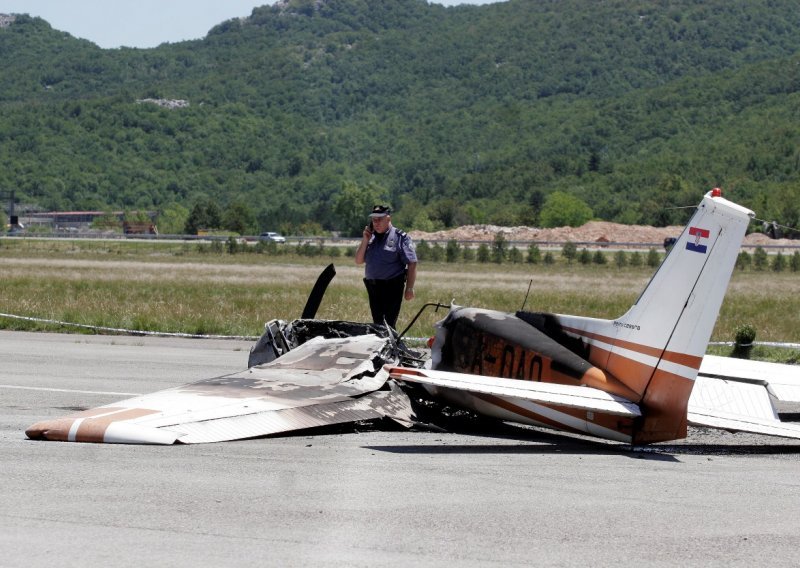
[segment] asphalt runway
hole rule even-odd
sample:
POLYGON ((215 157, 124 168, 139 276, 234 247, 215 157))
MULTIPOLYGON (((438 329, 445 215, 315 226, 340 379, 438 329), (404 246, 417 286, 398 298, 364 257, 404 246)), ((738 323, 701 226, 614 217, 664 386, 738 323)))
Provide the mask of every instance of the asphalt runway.
POLYGON ((646 564, 650 566, 738 566, 796 564, 800 555, 800 444, 785 440, 693 429, 687 441, 631 451, 627 446, 518 427, 462 428, 456 433, 379 430, 367 427, 218 444, 163 447, 78 444, 26 440, 23 430, 39 420, 246 368, 249 342, 0 332, 0 566, 493 566, 646 564))

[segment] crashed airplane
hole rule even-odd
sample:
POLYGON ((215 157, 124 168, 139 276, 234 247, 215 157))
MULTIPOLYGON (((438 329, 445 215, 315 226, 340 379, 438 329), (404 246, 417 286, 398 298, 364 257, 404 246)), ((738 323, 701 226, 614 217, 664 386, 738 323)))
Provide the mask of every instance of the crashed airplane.
POLYGON ((329 266, 317 282, 301 319, 291 322, 271 321, 251 351, 247 370, 126 400, 31 426, 25 432, 30 439, 88 442, 154 444, 199 443, 252 438, 313 427, 383 418, 408 426, 418 422, 412 397, 430 398, 502 420, 547 427, 634 444, 643 444, 685 438, 689 423, 800 439, 800 425, 780 422, 773 400, 800 401, 800 381, 796 371, 781 365, 734 361, 704 355, 752 212, 723 198, 717 188, 705 195, 690 222, 636 303, 621 317, 611 320, 544 313, 519 312, 515 314, 452 305, 448 315, 438 324, 429 359, 407 348, 393 329, 380 325, 312 319, 334 270, 329 266))

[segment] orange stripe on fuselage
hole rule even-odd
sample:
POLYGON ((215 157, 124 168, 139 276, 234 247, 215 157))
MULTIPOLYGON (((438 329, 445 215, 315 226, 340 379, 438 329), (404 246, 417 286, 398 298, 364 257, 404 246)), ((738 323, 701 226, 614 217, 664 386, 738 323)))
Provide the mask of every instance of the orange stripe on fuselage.
POLYGON ((664 350, 628 341, 618 339, 574 328, 564 327, 564 331, 590 339, 598 340, 613 346, 618 346, 639 353, 673 362, 696 370, 700 367, 702 357, 664 350))

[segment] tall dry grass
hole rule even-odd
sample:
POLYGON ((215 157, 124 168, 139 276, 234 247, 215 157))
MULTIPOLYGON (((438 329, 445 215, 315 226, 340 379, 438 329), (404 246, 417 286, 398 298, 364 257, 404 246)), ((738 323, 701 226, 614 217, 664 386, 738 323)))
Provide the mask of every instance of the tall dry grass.
MULTIPOLYGON (((84 324, 140 330, 231 335, 260 335, 265 321, 275 318, 289 320, 299 317, 315 279, 329 259, 291 256, 197 254, 192 247, 180 244, 160 247, 153 243, 76 245, 59 248, 46 242, 25 248, 0 245, 0 312, 84 324)), ((559 262, 553 265, 421 264, 415 301, 405 303, 397 326, 402 330, 425 302, 451 303, 511 311, 524 307, 529 310, 612 318, 622 314, 636 299, 653 272, 648 268, 566 264, 559 262)), ((749 323, 757 329, 757 340, 800 342, 800 276, 796 273, 735 272, 712 338, 718 341, 732 341, 737 324, 749 323)), ((322 318, 369 321, 369 311, 360 268, 348 256, 336 259, 337 275, 328 290, 317 316, 322 318)), ((443 313, 426 312, 408 332, 411 337, 426 337, 443 313)), ((0 317, 0 327, 10 329, 69 330, 0 317)))

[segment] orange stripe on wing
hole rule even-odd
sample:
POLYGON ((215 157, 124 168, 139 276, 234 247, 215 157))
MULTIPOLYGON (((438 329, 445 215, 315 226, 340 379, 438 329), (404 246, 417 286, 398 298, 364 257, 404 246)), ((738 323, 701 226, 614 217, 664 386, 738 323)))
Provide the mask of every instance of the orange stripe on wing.
POLYGON ((83 421, 79 426, 75 436, 75 442, 93 442, 98 443, 103 442, 105 433, 111 423, 135 419, 160 412, 155 410, 134 408, 135 409, 124 409, 118 412, 97 418, 89 418, 83 421))
MULTIPOLYGON (((493 395, 472 392, 470 395, 517 415, 546 426, 565 431, 582 434, 587 434, 588 432, 568 425, 533 411, 517 405, 503 398, 493 395)), ((568 415, 581 421, 593 424, 621 433, 626 436, 631 436, 632 429, 633 420, 609 415, 593 410, 593 419, 590 421, 585 410, 541 404, 544 407, 568 415)))

